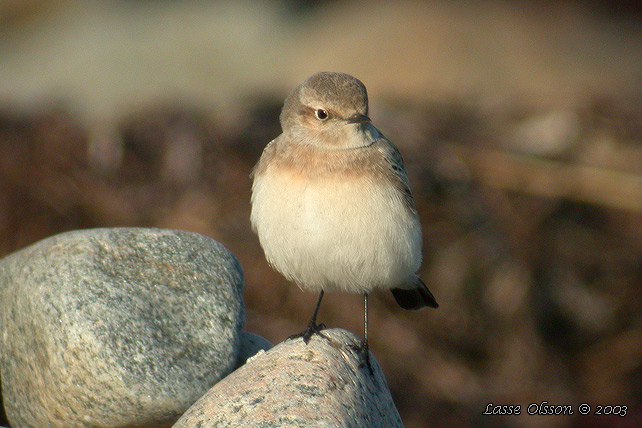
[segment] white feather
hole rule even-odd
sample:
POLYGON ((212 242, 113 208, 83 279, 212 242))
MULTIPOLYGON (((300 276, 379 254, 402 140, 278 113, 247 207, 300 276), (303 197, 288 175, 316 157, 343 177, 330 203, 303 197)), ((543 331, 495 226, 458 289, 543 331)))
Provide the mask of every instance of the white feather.
POLYGON ((353 293, 369 292, 375 288, 409 288, 416 285, 416 273, 421 263, 421 234, 419 221, 414 213, 400 200, 398 192, 390 183, 367 176, 322 178, 303 180, 285 171, 268 167, 263 174, 254 178, 251 220, 270 265, 303 288, 316 291, 342 290, 353 293))

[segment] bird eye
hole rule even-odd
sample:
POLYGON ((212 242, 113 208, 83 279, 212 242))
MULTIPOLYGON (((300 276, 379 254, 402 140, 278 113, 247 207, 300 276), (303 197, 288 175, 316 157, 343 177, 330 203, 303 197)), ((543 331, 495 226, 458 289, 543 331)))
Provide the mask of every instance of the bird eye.
POLYGON ((328 118, 328 114, 326 110, 322 109, 317 109, 316 111, 315 109, 315 114, 316 118, 322 121, 326 120, 328 118))

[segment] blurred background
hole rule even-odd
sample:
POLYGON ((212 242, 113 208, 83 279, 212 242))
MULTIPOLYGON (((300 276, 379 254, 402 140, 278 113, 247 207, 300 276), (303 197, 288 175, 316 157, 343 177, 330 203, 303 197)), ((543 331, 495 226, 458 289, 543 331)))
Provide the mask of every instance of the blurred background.
MULTIPOLYGON (((290 284, 268 267, 249 222, 250 171, 265 144, 279 134, 278 114, 287 92, 317 71, 341 71, 355 75, 368 86, 372 121, 404 154, 424 233, 424 263, 420 273, 442 306, 436 311, 402 312, 387 292, 371 295, 371 349, 382 367, 406 427, 642 427, 642 50, 642 8, 635 1, 325 1, 124 1, 8 0, 0 3, 0 257, 58 232, 88 227, 147 226, 181 229, 205 234, 223 243, 240 259, 246 275, 246 329, 277 343, 304 328, 317 297, 290 284), (574 406, 574 416, 530 416, 528 405, 543 402, 574 406), (578 404, 627 406, 626 416, 580 416, 578 404), (521 416, 483 416, 488 404, 522 405, 521 416)), ((326 297, 319 317, 324 323, 362 334, 362 298, 332 293, 326 297)))

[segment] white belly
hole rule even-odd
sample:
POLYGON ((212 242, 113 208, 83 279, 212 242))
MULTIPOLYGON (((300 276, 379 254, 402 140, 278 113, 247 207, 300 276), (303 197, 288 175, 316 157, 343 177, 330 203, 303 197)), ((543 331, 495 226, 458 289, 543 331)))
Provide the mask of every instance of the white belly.
POLYGON ((421 263, 421 233, 418 219, 395 195, 394 190, 363 177, 353 178, 349 181, 334 178, 314 181, 294 178, 290 175, 267 171, 265 175, 256 178, 253 187, 251 220, 269 263, 286 277, 304 288, 314 290, 341 290, 354 293, 367 292, 375 288, 395 288, 410 283, 421 263))

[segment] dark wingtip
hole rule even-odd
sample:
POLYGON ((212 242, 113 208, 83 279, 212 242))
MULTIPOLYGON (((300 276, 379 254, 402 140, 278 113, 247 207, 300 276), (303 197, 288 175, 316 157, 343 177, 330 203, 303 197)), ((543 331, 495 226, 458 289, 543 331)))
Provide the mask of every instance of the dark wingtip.
POLYGON ((434 296, 422 281, 418 277, 418 283, 416 288, 410 289, 404 289, 396 288, 391 290, 392 293, 398 305, 404 309, 411 310, 417 310, 427 306, 433 308, 438 308, 439 306, 434 296))

